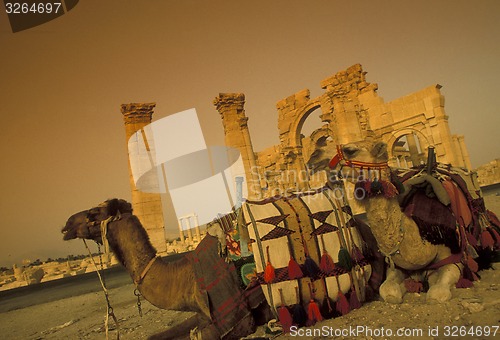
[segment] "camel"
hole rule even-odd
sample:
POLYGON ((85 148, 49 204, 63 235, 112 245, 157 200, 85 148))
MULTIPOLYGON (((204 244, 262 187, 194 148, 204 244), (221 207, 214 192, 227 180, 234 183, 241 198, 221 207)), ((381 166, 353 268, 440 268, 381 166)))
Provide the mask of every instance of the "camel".
MULTIPOLYGON (((397 196, 398 192, 390 182, 390 170, 387 165, 388 158, 387 145, 370 136, 366 140, 337 147, 333 142, 323 142, 312 154, 308 162, 308 166, 312 171, 328 170, 328 186, 334 186, 339 184, 338 178, 344 178, 352 183, 356 183, 360 179, 378 177, 379 182, 395 192, 391 195, 376 195, 360 201, 365 206, 368 223, 377 241, 380 252, 384 255, 388 264, 386 278, 380 287, 379 292, 384 301, 396 304, 402 302, 407 289, 404 282, 408 272, 413 273, 412 279, 421 274, 428 278, 429 288, 427 294, 427 301, 431 303, 448 301, 452 296, 451 287, 456 285, 460 278, 463 265, 460 260, 452 260, 454 256, 449 247, 443 244, 433 244, 422 237, 416 222, 402 211, 397 196)), ((357 185, 355 196, 365 193, 361 185, 357 185)))
MULTIPOLYGON (((153 338, 169 339, 173 338, 177 339, 182 338, 179 334, 189 334, 189 330, 198 327, 201 331, 203 339, 235 339, 251 334, 254 330, 255 323, 252 314, 248 313, 242 316, 238 323, 226 334, 220 334, 220 328, 214 326, 210 306, 214 302, 209 300, 208 292, 202 289, 195 275, 193 260, 186 256, 174 262, 165 262, 158 256, 138 218, 132 214, 132 205, 124 200, 111 199, 94 208, 77 213, 70 217, 62 231, 64 235, 64 240, 79 238, 96 240, 101 243, 102 231, 101 222, 107 220, 106 237, 110 247, 120 262, 127 270, 143 297, 158 308, 182 311, 197 312, 196 316, 180 324, 153 338)), ((242 293, 236 284, 235 292, 242 293)), ((216 241, 212 235, 205 236, 216 241)), ((226 263, 221 259, 224 266, 226 263)))

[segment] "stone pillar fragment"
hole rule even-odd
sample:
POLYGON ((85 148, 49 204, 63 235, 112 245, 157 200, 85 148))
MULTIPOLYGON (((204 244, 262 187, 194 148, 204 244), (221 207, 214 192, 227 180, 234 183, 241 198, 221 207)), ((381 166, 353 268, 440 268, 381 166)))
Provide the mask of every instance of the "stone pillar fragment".
POLYGON ((221 93, 215 98, 213 102, 222 118, 225 136, 225 145, 229 147, 238 149, 242 157, 248 192, 248 198, 255 199, 261 198, 261 188, 258 170, 256 164, 256 160, 247 124, 248 118, 246 117, 244 109, 245 97, 243 93, 221 93))
MULTIPOLYGON (((159 193, 146 193, 137 189, 133 176, 130 158, 129 159, 129 169, 130 183, 132 191, 132 203, 134 214, 138 217, 148 234, 151 242, 158 252, 166 252, 166 242, 164 230, 164 223, 162 209, 161 197, 159 193)), ((156 103, 131 103, 121 105, 121 111, 123 115, 125 125, 127 148, 129 140, 136 132, 141 131, 141 136, 145 139, 144 127, 151 123, 153 111, 156 103)))

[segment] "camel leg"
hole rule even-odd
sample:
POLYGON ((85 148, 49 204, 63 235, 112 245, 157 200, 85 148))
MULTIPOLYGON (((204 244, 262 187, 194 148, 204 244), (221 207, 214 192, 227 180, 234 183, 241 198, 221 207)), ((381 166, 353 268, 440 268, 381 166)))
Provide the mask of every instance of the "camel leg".
POLYGON ((404 287, 403 282, 405 276, 401 270, 394 268, 389 267, 387 270, 387 277, 380 287, 379 292, 384 301, 395 304, 401 303, 403 296, 406 291, 404 287))
POLYGON ((451 291, 451 287, 455 285, 458 281, 460 277, 460 270, 457 266, 453 264, 449 264, 437 269, 436 274, 436 280, 429 280, 430 287, 427 293, 427 301, 431 303, 439 303, 444 302, 450 300, 452 296, 451 291))

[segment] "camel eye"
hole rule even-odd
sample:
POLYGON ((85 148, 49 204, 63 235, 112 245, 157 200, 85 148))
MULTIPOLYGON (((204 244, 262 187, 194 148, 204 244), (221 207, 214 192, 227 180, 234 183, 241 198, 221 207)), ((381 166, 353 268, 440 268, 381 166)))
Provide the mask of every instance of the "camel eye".
POLYGON ((345 156, 349 158, 353 157, 359 150, 357 147, 353 146, 351 146, 347 145, 342 148, 342 150, 345 156))

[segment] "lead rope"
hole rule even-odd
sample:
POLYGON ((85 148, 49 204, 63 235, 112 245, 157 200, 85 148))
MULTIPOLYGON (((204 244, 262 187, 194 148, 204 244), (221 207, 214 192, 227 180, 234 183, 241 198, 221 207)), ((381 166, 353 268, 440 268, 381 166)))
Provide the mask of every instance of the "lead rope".
MULTIPOLYGON (((112 307, 110 303, 108 291, 106 287, 105 283, 99 269, 96 264, 91 253, 90 249, 87 244, 85 239, 83 239, 86 249, 88 250, 91 261, 95 268, 105 296, 107 304, 107 311, 105 319, 105 323, 106 339, 109 340, 109 317, 111 316, 115 322, 117 333, 117 340, 121 339, 120 338, 119 331, 119 324, 112 307)), ((100 264, 102 269, 102 261, 100 247, 98 247, 99 251, 100 264)))

